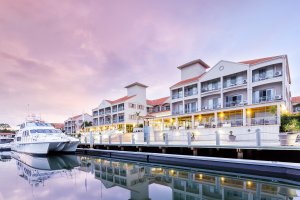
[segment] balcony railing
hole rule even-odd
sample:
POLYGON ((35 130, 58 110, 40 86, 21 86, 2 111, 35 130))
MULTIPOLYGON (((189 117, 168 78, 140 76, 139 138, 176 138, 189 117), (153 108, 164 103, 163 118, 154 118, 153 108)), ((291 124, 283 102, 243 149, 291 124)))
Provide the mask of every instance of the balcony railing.
POLYGON ((243 126, 243 119, 237 119, 221 120, 219 118, 218 123, 218 127, 236 127, 243 126))
POLYGON ((172 95, 172 99, 175 99, 182 98, 182 93, 177 93, 172 95))
POLYGON ((202 88, 201 91, 203 93, 212 91, 216 91, 220 90, 220 87, 217 87, 213 88, 202 88))
POLYGON ((183 110, 177 111, 179 110, 175 110, 171 112, 173 113, 172 114, 176 115, 181 114, 183 114, 183 110))
POLYGON ((282 71, 278 71, 276 72, 275 72, 271 74, 261 74, 255 75, 254 73, 253 78, 253 82, 261 81, 264 80, 273 78, 282 76, 282 71))
POLYGON ((199 93, 196 91, 197 92, 193 91, 186 91, 185 93, 185 97, 196 95, 199 93))
POLYGON ((232 101, 228 102, 225 102, 225 106, 226 108, 230 107, 234 107, 247 105, 247 101, 232 101))
POLYGON ((282 96, 281 95, 277 95, 273 97, 263 96, 258 98, 254 98, 253 101, 254 104, 261 103, 267 103, 277 101, 282 100, 282 96))
POLYGON ((124 109, 124 107, 118 107, 118 111, 123 111, 124 109))
POLYGON ((246 85, 247 84, 247 80, 246 79, 241 82, 231 83, 227 84, 226 80, 224 83, 224 88, 229 88, 242 85, 246 85))
POLYGON ((275 116, 273 117, 260 117, 252 118, 249 120, 248 118, 247 120, 247 124, 250 125, 276 125, 277 123, 277 117, 275 116))
POLYGON ((191 108, 193 109, 185 110, 185 113, 192 113, 197 112, 197 108, 191 108))
POLYGON ((209 105, 204 105, 202 108, 202 110, 212 110, 221 108, 221 104, 217 104, 219 105, 207 106, 209 105))

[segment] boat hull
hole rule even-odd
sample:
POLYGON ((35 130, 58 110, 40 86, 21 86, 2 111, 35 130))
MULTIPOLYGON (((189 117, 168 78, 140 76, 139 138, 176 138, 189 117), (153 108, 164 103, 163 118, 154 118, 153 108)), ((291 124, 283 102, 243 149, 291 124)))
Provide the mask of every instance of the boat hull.
POLYGON ((67 152, 75 152, 77 148, 78 144, 79 146, 79 141, 69 141, 71 142, 66 142, 63 149, 60 151, 67 152))
POLYGON ((42 142, 44 143, 17 143, 13 144, 11 148, 12 148, 13 151, 25 153, 32 154, 48 154, 50 145, 52 143, 46 142, 42 142))

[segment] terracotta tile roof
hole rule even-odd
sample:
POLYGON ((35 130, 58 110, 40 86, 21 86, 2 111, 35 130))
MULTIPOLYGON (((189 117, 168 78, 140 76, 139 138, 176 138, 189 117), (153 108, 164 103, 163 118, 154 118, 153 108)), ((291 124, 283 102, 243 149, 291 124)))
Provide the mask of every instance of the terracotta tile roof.
POLYGON ((0 136, 8 136, 15 135, 15 133, 9 132, 11 133, 4 132, 0 132, 0 136))
POLYGON ((51 125, 55 128, 59 129, 63 129, 64 127, 64 123, 51 123, 51 125))
POLYGON ((203 61, 200 59, 196 59, 198 60, 194 60, 192 61, 177 67, 179 69, 181 69, 192 65, 195 64, 199 63, 200 65, 207 69, 210 68, 209 65, 208 65, 203 61))
POLYGON ((169 98, 170 97, 164 97, 162 98, 161 98, 153 100, 147 100, 147 104, 153 106, 157 105, 161 105, 165 103, 169 98))
POLYGON ((278 56, 268 57, 256 59, 245 61, 238 62, 241 63, 246 64, 253 65, 264 62, 268 61, 282 57, 282 55, 278 56))
POLYGON ((296 96, 298 97, 292 97, 291 100, 292 103, 300 103, 300 96, 296 96))
POLYGON ((112 104, 115 104, 123 102, 137 95, 133 95, 131 96, 125 96, 115 100, 105 100, 112 104))
POLYGON ((204 73, 200 75, 192 78, 183 80, 177 83, 172 86, 171 87, 171 88, 176 87, 190 83, 195 82, 202 76, 206 73, 204 73))
POLYGON ((125 88, 129 88, 136 85, 139 86, 147 88, 148 86, 145 85, 138 82, 135 82, 127 86, 125 86, 125 88))
POLYGON ((81 117, 83 115, 81 114, 79 115, 77 115, 70 118, 73 120, 75 120, 81 117))

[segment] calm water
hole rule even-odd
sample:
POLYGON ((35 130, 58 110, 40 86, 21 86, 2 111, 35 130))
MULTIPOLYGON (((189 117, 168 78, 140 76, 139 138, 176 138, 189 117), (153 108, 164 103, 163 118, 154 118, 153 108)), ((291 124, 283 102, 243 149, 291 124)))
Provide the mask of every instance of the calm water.
POLYGON ((12 153, 12 154, 2 152, 0 164, 0 200, 17 199, 53 199, 57 200, 64 199, 95 199, 99 200, 104 199, 108 200, 129 199, 135 200, 142 199, 176 199, 197 200, 204 199, 251 200, 300 199, 300 183, 293 183, 286 180, 277 180, 274 178, 248 176, 247 174, 231 174, 213 171, 206 171, 199 169, 184 169, 173 166, 166 166, 152 165, 141 163, 127 162, 123 162, 101 158, 82 157, 73 155, 42 157, 33 157, 28 155, 12 153))

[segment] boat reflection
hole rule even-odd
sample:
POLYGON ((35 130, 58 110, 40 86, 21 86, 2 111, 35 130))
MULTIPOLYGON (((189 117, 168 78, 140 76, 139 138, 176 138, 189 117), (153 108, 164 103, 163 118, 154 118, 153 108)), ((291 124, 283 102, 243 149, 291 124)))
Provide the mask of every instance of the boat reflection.
POLYGON ((62 176, 71 176, 72 171, 71 170, 75 168, 81 166, 77 156, 73 155, 63 155, 55 156, 41 157, 24 154, 15 152, 11 152, 11 156, 16 160, 17 169, 20 177, 21 177, 28 181, 29 184, 36 187, 42 184, 44 184, 45 180, 52 178, 57 175, 62 176))
POLYGON ((191 200, 209 199, 246 200, 253 200, 294 199, 298 194, 295 192, 299 190, 299 185, 284 182, 267 177, 249 177, 244 174, 239 174, 223 175, 215 171, 202 171, 195 169, 177 169, 170 166, 155 166, 144 163, 132 163, 122 162, 105 158, 97 158, 81 157, 81 168, 88 173, 92 173, 96 179, 100 180, 106 189, 118 186, 130 190, 131 200, 146 199, 150 199, 149 194, 149 185, 156 184, 169 187, 172 191, 172 196, 174 200, 188 199, 191 200))

